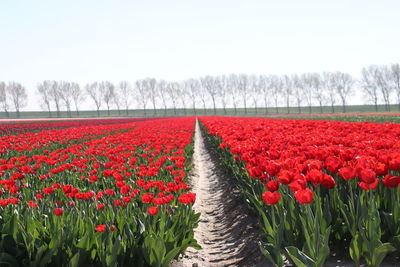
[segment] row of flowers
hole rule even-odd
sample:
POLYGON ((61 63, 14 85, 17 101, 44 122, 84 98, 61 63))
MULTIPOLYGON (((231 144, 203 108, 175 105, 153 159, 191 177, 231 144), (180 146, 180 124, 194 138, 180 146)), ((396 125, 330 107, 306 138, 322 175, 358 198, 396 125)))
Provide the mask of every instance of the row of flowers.
MULTIPOLYGON (((199 248, 193 237, 193 229, 196 225, 199 217, 191 208, 197 196, 190 191, 187 180, 193 149, 192 139, 194 128, 194 118, 183 118, 140 121, 132 123, 72 128, 38 132, 31 135, 40 145, 24 149, 8 149, 6 157, 0 158, 0 226, 1 236, 0 249, 5 252, 0 255, 1 261, 13 264, 36 266, 123 266, 129 264, 139 265, 167 266, 190 246, 199 248)), ((25 133, 15 136, 15 140, 20 140, 23 144, 25 133)), ((22 145, 15 141, 14 146, 22 145)))
POLYGON ((204 117, 201 121, 208 137, 221 154, 225 163, 235 175, 246 198, 259 215, 261 227, 265 234, 260 245, 262 252, 277 266, 282 266, 285 257, 298 266, 324 266, 332 248, 354 259, 356 266, 363 262, 370 266, 379 266, 387 254, 398 254, 400 247, 400 207, 399 203, 400 163, 400 124, 353 123, 333 121, 283 120, 277 119, 204 117))
POLYGON ((118 124, 127 123, 136 121, 145 120, 145 118, 122 118, 118 119, 81 119, 75 120, 73 119, 61 121, 50 121, 48 120, 32 122, 26 121, 8 123, 0 124, 0 135, 7 135, 18 134, 28 132, 40 131, 54 129, 59 129, 72 127, 91 126, 99 125, 118 124))

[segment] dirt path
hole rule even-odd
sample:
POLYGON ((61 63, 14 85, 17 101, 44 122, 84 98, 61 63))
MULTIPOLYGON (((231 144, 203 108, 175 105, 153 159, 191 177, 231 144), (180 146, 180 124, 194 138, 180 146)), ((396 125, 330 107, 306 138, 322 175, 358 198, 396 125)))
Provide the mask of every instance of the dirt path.
POLYGON ((199 226, 195 231, 195 238, 203 249, 198 251, 190 248, 184 257, 171 265, 172 267, 192 266, 271 266, 265 260, 259 251, 257 241, 259 234, 255 217, 249 215, 249 211, 240 194, 235 190, 231 177, 227 177, 214 155, 210 154, 199 127, 197 122, 196 127, 194 156, 193 157, 195 166, 192 175, 191 183, 193 190, 197 195, 194 209, 201 214, 199 226))

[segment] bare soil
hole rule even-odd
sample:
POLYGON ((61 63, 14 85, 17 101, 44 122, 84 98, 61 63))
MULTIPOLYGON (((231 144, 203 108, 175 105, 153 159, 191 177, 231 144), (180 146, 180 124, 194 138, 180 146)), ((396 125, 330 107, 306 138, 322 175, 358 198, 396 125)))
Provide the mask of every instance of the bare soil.
MULTIPOLYGON (((203 249, 197 250, 190 248, 186 251, 185 255, 172 263, 170 267, 240 266, 265 267, 273 266, 261 253, 257 243, 261 234, 255 215, 251 212, 240 193, 235 187, 234 178, 229 176, 217 156, 205 141, 197 121, 196 125, 193 161, 194 165, 191 175, 191 181, 192 191, 197 194, 194 209, 201 214, 199 225, 195 230, 195 238, 203 249)), ((324 266, 331 267, 348 267, 355 266, 351 259, 343 259, 343 255, 332 254, 324 266)), ((388 257, 380 267, 400 266, 400 259, 396 257, 388 257)), ((286 262, 285 266, 293 266, 286 262)))
POLYGON ((189 249, 184 257, 179 260, 174 262, 171 266, 175 267, 192 266, 272 266, 266 260, 259 250, 257 242, 260 234, 257 224, 257 220, 250 212, 240 193, 236 190, 233 182, 233 178, 227 175, 215 155, 211 154, 205 142, 198 124, 196 122, 195 145, 193 159, 194 167, 191 180, 192 191, 196 193, 196 201, 194 205, 194 209, 201 214, 199 225, 195 230, 195 238, 202 248, 201 250, 189 249))

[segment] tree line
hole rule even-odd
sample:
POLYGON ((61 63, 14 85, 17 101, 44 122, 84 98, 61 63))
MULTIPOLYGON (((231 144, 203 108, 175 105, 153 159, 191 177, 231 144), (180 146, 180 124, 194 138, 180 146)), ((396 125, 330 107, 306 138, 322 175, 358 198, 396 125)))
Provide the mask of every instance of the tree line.
MULTIPOLYGON (((126 81, 122 81, 117 84, 106 81, 89 83, 82 87, 75 82, 46 80, 37 85, 37 93, 40 98, 42 110, 47 110, 50 118, 54 110, 59 118, 62 110, 66 110, 68 115, 72 117, 74 112, 79 117, 80 108, 85 101, 91 103, 100 117, 100 110, 106 109, 109 116, 111 109, 116 109, 119 115, 129 115, 129 111, 134 103, 147 115, 152 112, 156 114, 156 109, 163 109, 166 115, 169 108, 177 115, 177 109, 181 109, 186 114, 188 109, 192 109, 195 114, 202 110, 205 114, 205 110, 211 106, 215 115, 218 107, 227 115, 227 109, 232 109, 236 115, 241 107, 246 115, 250 108, 257 114, 262 107, 264 113, 268 113, 268 108, 275 108, 278 114, 278 107, 285 107, 290 114, 290 107, 297 107, 297 112, 301 114, 301 107, 308 106, 308 113, 312 111, 311 106, 319 106, 321 114, 324 106, 330 106, 332 114, 338 111, 334 109, 339 105, 343 108, 339 111, 345 112, 349 99, 356 90, 361 90, 366 103, 373 104, 377 112, 379 103, 383 103, 386 111, 390 111, 391 104, 397 104, 400 111, 400 64, 390 65, 371 65, 362 69, 359 81, 348 73, 338 72, 307 73, 288 75, 258 75, 236 74, 213 76, 206 76, 195 79, 188 79, 181 82, 158 80, 151 78, 137 80, 132 84, 126 81)), ((16 116, 20 117, 20 110, 27 105, 27 95, 25 87, 16 82, 0 82, 0 107, 7 117, 12 109, 16 112, 16 116)))

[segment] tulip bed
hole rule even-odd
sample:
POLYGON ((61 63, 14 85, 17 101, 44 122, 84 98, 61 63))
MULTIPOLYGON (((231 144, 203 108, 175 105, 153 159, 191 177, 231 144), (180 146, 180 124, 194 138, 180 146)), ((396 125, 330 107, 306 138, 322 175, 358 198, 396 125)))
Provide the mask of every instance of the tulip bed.
POLYGON ((391 123, 382 124, 374 123, 355 123, 332 121, 315 121, 251 118, 201 117, 201 126, 208 139, 221 156, 224 163, 237 179, 238 187, 258 216, 264 235, 260 243, 260 249, 275 266, 283 266, 285 258, 298 266, 324 266, 332 251, 346 258, 351 258, 357 266, 364 263, 370 266, 379 266, 386 256, 395 257, 399 255, 400 247, 400 205, 399 201, 400 165, 400 125, 391 123))
POLYGON ((125 119, 95 119, 79 120, 75 120, 56 122, 42 121, 33 123, 25 121, 21 122, 13 123, 0 124, 0 135, 9 135, 22 133, 29 132, 40 131, 54 129, 58 129, 72 127, 92 126, 96 125, 100 125, 119 124, 132 122, 136 121, 145 120, 144 118, 127 118, 125 119))
POLYGON ((191 207, 196 197, 186 182, 193 150, 194 118, 151 120, 120 124, 76 127, 40 131, 0 137, 0 266, 167 266, 190 246, 199 248, 193 237, 193 230, 200 218, 191 207))

